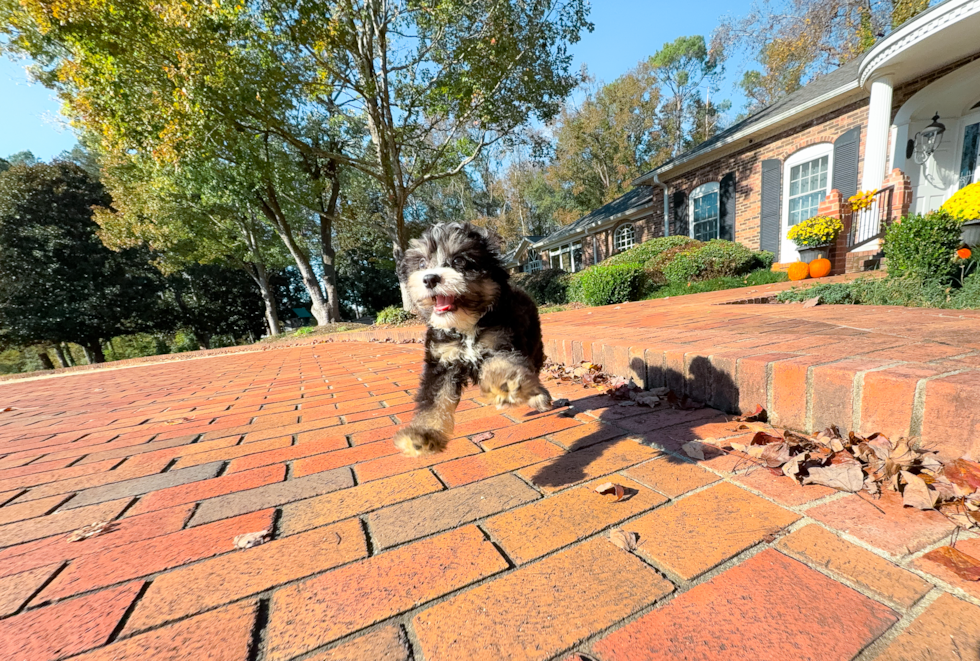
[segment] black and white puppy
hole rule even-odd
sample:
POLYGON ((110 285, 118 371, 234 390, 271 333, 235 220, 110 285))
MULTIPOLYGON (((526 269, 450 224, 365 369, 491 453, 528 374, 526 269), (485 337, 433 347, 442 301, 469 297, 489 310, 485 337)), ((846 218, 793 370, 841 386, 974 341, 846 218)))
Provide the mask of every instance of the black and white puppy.
POLYGON ((395 435, 394 444, 407 456, 417 456, 444 451, 454 427, 454 414, 464 387, 473 382, 498 406, 526 404, 539 411, 551 409, 551 397, 538 378, 544 359, 540 322, 535 303, 525 292, 510 286, 508 274, 500 262, 498 239, 488 231, 468 223, 453 223, 430 226, 419 239, 413 240, 398 265, 400 281, 406 282, 411 298, 427 325, 424 363, 414 416, 410 424, 395 435))

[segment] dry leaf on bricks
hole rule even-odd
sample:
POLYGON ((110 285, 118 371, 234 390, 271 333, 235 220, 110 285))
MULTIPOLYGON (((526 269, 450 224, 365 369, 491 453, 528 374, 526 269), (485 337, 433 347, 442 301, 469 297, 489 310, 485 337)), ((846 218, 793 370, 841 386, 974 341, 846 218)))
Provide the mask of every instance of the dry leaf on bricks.
POLYGON ((488 431, 476 435, 472 437, 472 441, 477 443, 481 443, 488 440, 494 438, 494 434, 492 431, 488 431))
POLYGON ((71 533, 67 539, 70 542, 76 542, 109 532, 113 528, 113 523, 108 521, 98 521, 83 527, 71 533))
POLYGON ((241 549, 247 549, 265 543, 268 539, 270 531, 268 529, 260 531, 242 534, 235 537, 233 541, 235 547, 241 549))
POLYGON ((681 448, 685 454, 693 459, 700 460, 704 460, 705 458, 703 444, 699 441, 690 441, 683 444, 681 448))
POLYGON ((756 405, 755 409, 752 413, 745 415, 736 417, 735 420, 742 422, 767 422, 768 418, 767 411, 760 405, 756 405))
POLYGON ((619 528, 615 528, 609 531, 609 540, 618 547, 631 553, 636 548, 638 537, 636 533, 631 532, 627 532, 619 528))
POLYGON ((957 459, 945 465, 944 472, 945 477, 953 483, 968 493, 973 493, 980 489, 980 463, 964 459, 957 459))
POLYGON ((814 484, 826 486, 836 489, 851 492, 859 492, 864 486, 864 474, 858 462, 849 463, 835 464, 825 467, 813 467, 809 469, 807 477, 803 479, 803 484, 814 484))
POLYGON ((962 579, 970 581, 980 581, 980 560, 964 553, 951 546, 943 546, 925 554, 923 558, 941 565, 949 569, 962 579))
POLYGON ((624 498, 626 493, 625 488, 618 484, 609 482, 598 485, 594 490, 597 494, 605 494, 611 492, 615 494, 615 500, 612 502, 619 502, 624 498))
POLYGON ((802 307, 804 309, 812 308, 820 304, 820 296, 815 297, 805 300, 802 307))
POLYGON ((907 471, 901 471, 901 476, 905 484, 903 492, 903 502, 904 506, 917 508, 921 510, 927 510, 934 509, 937 498, 936 492, 930 489, 926 483, 922 478, 907 471))

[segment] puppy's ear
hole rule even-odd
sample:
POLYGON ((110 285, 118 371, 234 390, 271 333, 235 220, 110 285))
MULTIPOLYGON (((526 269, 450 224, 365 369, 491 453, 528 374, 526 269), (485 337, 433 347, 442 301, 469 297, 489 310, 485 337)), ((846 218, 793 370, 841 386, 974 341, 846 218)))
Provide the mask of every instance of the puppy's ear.
POLYGON ((489 251, 495 255, 499 256, 502 252, 502 247, 503 241, 499 234, 492 228, 471 225, 472 229, 482 236, 489 251))

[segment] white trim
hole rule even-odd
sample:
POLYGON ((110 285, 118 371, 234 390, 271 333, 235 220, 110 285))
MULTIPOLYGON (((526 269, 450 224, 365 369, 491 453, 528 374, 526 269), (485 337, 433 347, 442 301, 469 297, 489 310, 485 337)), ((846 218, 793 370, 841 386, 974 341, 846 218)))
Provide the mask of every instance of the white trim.
POLYGON ((655 209, 652 199, 650 202, 583 227, 556 240, 549 241, 550 237, 546 237, 531 246, 539 250, 546 250, 554 246, 562 245, 570 241, 574 238, 580 239, 590 234, 601 230, 610 226, 623 219, 636 219, 643 212, 655 209))
POLYGON ((863 171, 861 182, 861 191, 877 190, 884 180, 888 156, 888 146, 890 129, 893 92, 893 75, 887 74, 874 79, 871 85, 871 94, 868 110, 863 171))
POLYGON ((887 65, 898 54, 927 39, 949 26, 958 22, 971 15, 980 13, 980 0, 947 0, 927 10, 913 19, 907 22, 877 44, 871 49, 859 67, 859 83, 862 88, 872 79, 873 75, 887 65))
POLYGON ((689 237, 694 238, 695 215, 694 217, 695 200, 708 195, 715 193, 719 195, 718 208, 718 214, 716 218, 718 225, 718 235, 720 236, 720 182, 708 182, 699 186, 692 191, 688 198, 689 237))
POLYGON ((636 246, 636 229, 634 223, 630 222, 626 222, 615 228, 613 235, 613 244, 614 254, 630 249, 636 246), (625 232, 627 228, 631 230, 632 235, 630 239, 630 245, 626 247, 620 247, 619 242, 621 232, 625 232))
POLYGON ((796 261, 800 258, 794 243, 786 238, 789 227, 789 205, 790 177, 792 168, 821 158, 825 156, 828 158, 827 169, 827 181, 824 196, 831 190, 833 178, 833 157, 834 148, 833 143, 828 142, 810 146, 796 152, 787 158, 783 163, 782 182, 782 205, 780 215, 780 251, 781 261, 796 261))

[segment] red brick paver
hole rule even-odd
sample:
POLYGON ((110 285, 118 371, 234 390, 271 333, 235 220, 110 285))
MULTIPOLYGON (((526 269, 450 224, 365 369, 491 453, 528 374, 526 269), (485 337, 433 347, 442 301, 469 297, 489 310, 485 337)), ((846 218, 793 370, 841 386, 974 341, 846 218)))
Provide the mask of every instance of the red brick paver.
MULTIPOLYGON (((188 658, 222 661, 422 661, 502 659, 846 659, 928 659, 926 649, 955 660, 956 648, 975 650, 980 593, 921 554, 948 541, 949 523, 937 514, 905 509, 893 494, 876 501, 796 483, 728 454, 693 462, 680 448, 687 440, 735 437, 746 433, 718 411, 622 407, 596 390, 548 382, 556 396, 569 397, 574 411, 539 415, 524 408, 498 411, 469 387, 460 406, 457 433, 446 454, 415 460, 397 455, 390 438, 410 415, 421 355, 418 345, 337 342, 284 347, 0 385, 2 401, 16 409, 0 416, 0 657, 17 661, 175 661, 188 658), (268 529, 268 542, 245 550, 232 547, 235 535, 268 529), (631 553, 608 541, 615 527, 638 534, 639 546, 631 553), (96 521, 112 522, 101 534, 68 542, 69 533, 96 521), (602 481, 624 486, 625 498, 594 492, 602 481), (485 430, 494 437, 473 442, 485 430)), ((908 368, 893 337, 878 357, 849 359, 835 335, 814 354, 779 307, 746 316, 745 306, 726 306, 724 324, 704 319, 690 338, 670 327, 691 319, 658 306, 630 304, 629 329, 614 325, 621 311, 591 310, 595 328, 548 345, 575 359, 594 358, 713 401, 794 402, 785 415, 818 418, 815 404, 849 392, 839 410, 857 420, 895 417, 885 406, 869 406, 869 392, 895 392, 895 400, 940 411, 928 397, 969 381, 944 381, 952 357, 931 339, 915 342, 941 366, 908 368), (769 392, 775 363, 780 377, 808 388, 825 375, 825 388, 796 394, 769 392), (911 398, 893 383, 902 373, 917 380, 911 398), (646 333, 660 333, 664 347, 634 345, 646 333), (707 362, 700 358, 713 346, 706 333, 725 346, 707 362)), ((965 533, 956 547, 980 557, 979 539, 965 533)), ((958 399, 945 409, 966 416, 958 399)))

